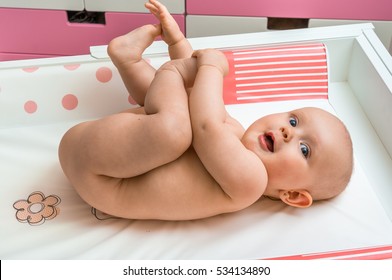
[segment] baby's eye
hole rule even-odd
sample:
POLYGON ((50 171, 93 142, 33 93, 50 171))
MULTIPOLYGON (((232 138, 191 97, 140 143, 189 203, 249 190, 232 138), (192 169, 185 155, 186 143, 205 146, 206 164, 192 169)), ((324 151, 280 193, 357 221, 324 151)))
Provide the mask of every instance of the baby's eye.
POLYGON ((303 155, 305 158, 309 158, 310 153, 310 149, 306 144, 302 143, 301 142, 300 147, 301 151, 303 155))
POLYGON ((294 117, 290 117, 289 122, 292 127, 296 127, 298 123, 297 119, 294 117))

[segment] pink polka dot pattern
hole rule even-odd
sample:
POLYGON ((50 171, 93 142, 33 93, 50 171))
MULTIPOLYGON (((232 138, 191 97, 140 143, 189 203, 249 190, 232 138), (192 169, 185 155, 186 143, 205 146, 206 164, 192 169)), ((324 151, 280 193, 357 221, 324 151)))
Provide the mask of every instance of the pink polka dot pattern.
POLYGON ((24 108, 25 112, 30 113, 28 114, 32 114, 36 112, 38 107, 35 101, 30 100, 28 101, 24 104, 24 108))
POLYGON ((96 77, 98 81, 102 83, 106 83, 109 82, 112 78, 112 74, 113 76, 111 69, 107 67, 100 67, 96 72, 96 77))
POLYGON ((32 73, 38 70, 40 68, 38 67, 27 67, 29 68, 24 68, 22 69, 23 71, 28 73, 32 73))
POLYGON ((74 110, 78 105, 78 99, 75 95, 71 94, 68 94, 64 96, 62 100, 62 106, 67 110, 74 110))
POLYGON ((70 71, 73 71, 79 68, 80 66, 80 64, 66 64, 68 65, 64 65, 64 68, 70 71))

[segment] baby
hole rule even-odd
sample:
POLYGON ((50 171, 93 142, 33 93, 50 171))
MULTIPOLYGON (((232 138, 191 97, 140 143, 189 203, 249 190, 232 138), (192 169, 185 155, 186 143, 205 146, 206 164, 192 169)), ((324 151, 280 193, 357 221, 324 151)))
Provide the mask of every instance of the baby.
POLYGON ((190 220, 241 210, 253 204, 263 195, 281 200, 288 205, 304 208, 310 206, 314 200, 329 199, 342 192, 350 179, 353 166, 353 154, 351 140, 346 128, 339 119, 327 112, 316 108, 306 108, 266 116, 257 120, 246 130, 226 112, 222 97, 223 79, 229 69, 226 58, 220 51, 208 49, 194 52, 172 17, 164 6, 156 0, 151 0, 145 5, 161 22, 157 25, 146 25, 111 41, 108 47, 109 55, 120 74, 130 94, 141 106, 97 120, 81 123, 72 128, 64 135, 59 148, 60 162, 65 174, 81 197, 90 205, 104 212, 115 216, 132 219, 190 220), (156 70, 141 58, 143 52, 159 35, 168 45, 171 60, 156 70))

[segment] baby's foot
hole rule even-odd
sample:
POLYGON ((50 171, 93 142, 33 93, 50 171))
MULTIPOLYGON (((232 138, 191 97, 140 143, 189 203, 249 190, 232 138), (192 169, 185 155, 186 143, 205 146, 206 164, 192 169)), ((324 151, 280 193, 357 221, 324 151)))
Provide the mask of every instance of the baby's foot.
POLYGON ((185 37, 181 31, 177 23, 169 12, 165 6, 156 0, 149 0, 145 5, 146 8, 159 20, 161 24, 162 32, 161 36, 163 41, 169 46, 172 46, 185 39, 185 37))
POLYGON ((108 46, 108 53, 111 59, 116 66, 125 63, 134 63, 140 61, 142 58, 142 54, 147 47, 151 45, 155 38, 161 34, 161 25, 153 25, 149 24, 138 28, 122 36, 117 37, 110 42, 108 46))

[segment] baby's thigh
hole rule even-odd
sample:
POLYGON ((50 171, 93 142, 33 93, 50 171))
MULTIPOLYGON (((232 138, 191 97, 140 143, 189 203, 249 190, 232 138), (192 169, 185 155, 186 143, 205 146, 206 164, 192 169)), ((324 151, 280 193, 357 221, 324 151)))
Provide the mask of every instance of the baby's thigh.
POLYGON ((148 180, 141 178, 144 176, 138 177, 121 179, 107 176, 101 176, 94 174, 89 174, 84 177, 83 183, 75 185, 75 189, 84 201, 91 206, 107 214, 118 217, 130 219, 141 219, 151 217, 152 214, 161 211, 161 209, 156 209, 156 205, 154 203, 156 195, 156 186, 151 188, 148 180))
POLYGON ((103 176, 91 173, 87 173, 83 172, 85 174, 79 174, 76 179, 73 180, 72 184, 74 188, 81 198, 89 205, 101 211, 112 215, 116 212, 116 208, 119 205, 117 201, 120 195, 118 186, 122 180, 107 176, 103 176))

